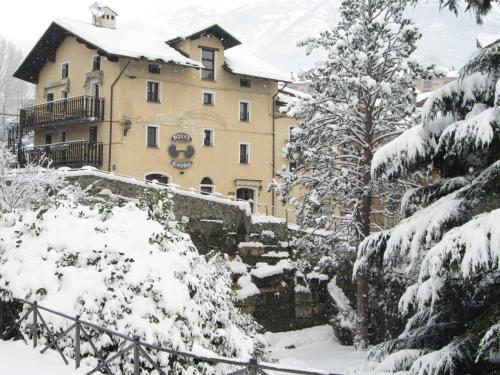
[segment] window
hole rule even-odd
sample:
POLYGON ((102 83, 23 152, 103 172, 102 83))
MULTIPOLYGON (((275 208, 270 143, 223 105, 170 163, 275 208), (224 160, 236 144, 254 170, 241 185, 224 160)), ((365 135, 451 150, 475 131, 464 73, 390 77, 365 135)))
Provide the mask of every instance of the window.
POLYGON ((61 66, 61 75, 62 79, 64 79, 68 78, 69 74, 69 63, 63 63, 61 66))
POLYGON ((240 143, 239 146, 239 160, 240 164, 249 164, 249 151, 250 145, 245 143, 240 143))
POLYGON ((201 181, 200 186, 200 190, 202 194, 206 195, 213 194, 214 190, 214 185, 212 179, 209 177, 204 177, 201 181))
POLYGON ((204 136, 203 145, 207 147, 213 147, 214 143, 214 131, 211 129, 204 129, 204 136))
POLYGON ((53 103, 52 103, 54 100, 54 93, 50 92, 51 93, 47 93, 46 97, 47 107, 47 112, 52 112, 53 110, 53 103))
POLYGON ((156 74, 160 74, 161 72, 161 65, 157 64, 148 64, 148 69, 149 73, 156 74))
POLYGON ((249 79, 241 78, 240 81, 240 87, 250 88, 251 86, 251 80, 249 79))
POLYGON ((113 15, 111 15, 111 19, 114 20, 115 18, 115 16, 113 15))
POLYGON ((247 122, 251 121, 250 120, 250 104, 251 103, 247 102, 240 101, 240 121, 247 122))
POLYGON ((62 131, 60 137, 60 141, 61 143, 66 142, 66 132, 64 131, 62 131))
POLYGON ((66 90, 62 90, 61 93, 61 99, 66 99, 68 98, 68 94, 66 90))
POLYGON ((89 142, 92 143, 97 143, 97 126, 91 126, 89 129, 89 142))
POLYGON ((101 57, 99 56, 93 56, 92 61, 92 71, 97 71, 101 70, 101 57))
POLYGON ((170 182, 170 178, 168 175, 161 173, 151 173, 147 175, 146 174, 145 179, 148 181, 154 181, 163 184, 169 184, 170 182))
POLYGON ((208 92, 203 92, 203 104, 209 106, 213 106, 214 104, 214 93, 208 92))
POLYGON ((160 103, 159 88, 160 87, 159 82, 151 81, 147 81, 147 102, 160 103))
POLYGON ((294 172, 295 171, 297 167, 296 166, 296 162, 294 162, 290 161, 289 164, 289 168, 288 168, 290 172, 294 172))
POLYGON ((158 126, 153 126, 149 125, 151 126, 147 126, 147 147, 154 148, 160 147, 159 146, 159 138, 158 136, 159 130, 158 126))
POLYGON ((202 63, 203 67, 201 73, 201 75, 202 79, 207 80, 215 80, 215 51, 211 49, 202 48, 202 63))
POLYGON ((423 84, 423 90, 426 91, 432 91, 432 79, 424 79, 423 84))
POLYGON ((50 145, 48 144, 52 144, 52 133, 46 133, 45 136, 45 144, 50 145))

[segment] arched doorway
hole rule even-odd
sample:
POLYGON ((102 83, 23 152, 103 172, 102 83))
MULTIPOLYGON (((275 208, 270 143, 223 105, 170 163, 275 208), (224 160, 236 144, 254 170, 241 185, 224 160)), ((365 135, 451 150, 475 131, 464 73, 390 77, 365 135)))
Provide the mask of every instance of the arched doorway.
POLYGON ((252 212, 255 212, 256 195, 256 191, 255 190, 251 188, 242 187, 236 189, 236 198, 239 200, 244 200, 249 202, 252 212))
POLYGON ((200 186, 200 190, 202 194, 206 195, 213 194, 214 192, 214 185, 213 180, 209 177, 204 177, 201 181, 200 186))
POLYGON ((162 184, 169 184, 170 182, 170 176, 167 175, 163 173, 154 172, 156 173, 150 173, 145 176, 145 180, 150 181, 155 181, 162 184))

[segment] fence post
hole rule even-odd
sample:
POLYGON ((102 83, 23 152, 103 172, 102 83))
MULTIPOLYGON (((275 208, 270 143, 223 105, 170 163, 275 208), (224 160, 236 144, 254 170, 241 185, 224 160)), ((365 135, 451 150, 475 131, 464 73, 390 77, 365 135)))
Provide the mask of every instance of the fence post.
POLYGON ((33 324, 32 328, 33 342, 33 348, 36 348, 37 346, 38 332, 38 316, 37 301, 34 301, 33 304, 33 324))
POLYGON ((75 352, 75 367, 77 370, 80 366, 81 357, 80 344, 80 315, 76 315, 75 335, 75 344, 74 348, 75 352))
POLYGON ((140 375, 139 352, 139 338, 138 336, 134 336, 134 346, 133 350, 134 360, 134 375, 140 375))
POLYGON ((250 367, 249 368, 249 375, 257 375, 257 360, 253 358, 249 360, 250 367))

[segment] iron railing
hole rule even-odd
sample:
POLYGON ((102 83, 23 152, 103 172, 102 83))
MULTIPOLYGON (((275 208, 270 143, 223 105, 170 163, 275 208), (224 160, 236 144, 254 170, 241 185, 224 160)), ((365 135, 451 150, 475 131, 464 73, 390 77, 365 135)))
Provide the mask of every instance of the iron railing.
POLYGON ((47 126, 56 125, 60 123, 75 123, 103 121, 104 117, 104 99, 91 96, 79 96, 75 97, 54 101, 22 109, 20 112, 20 124, 23 129, 34 129, 47 126))
POLYGON ((45 159, 50 161, 52 167, 63 167, 80 168, 84 166, 93 166, 97 167, 102 165, 103 155, 103 144, 99 142, 81 141, 75 141, 53 144, 42 145, 21 149, 20 156, 20 164, 23 165, 30 161, 40 160, 45 159))
POLYGON ((246 361, 221 357, 210 357, 198 355, 190 352, 183 352, 146 343, 137 336, 132 337, 81 319, 79 315, 75 317, 41 306, 37 303, 21 299, 15 299, 9 302, 0 300, 0 340, 20 338, 28 345, 26 338, 20 331, 22 322, 32 317, 31 323, 28 327, 33 348, 37 348, 39 335, 44 331, 48 343, 39 351, 44 354, 48 349, 55 348, 67 366, 69 362, 58 343, 68 335, 73 335, 73 348, 75 368, 80 368, 82 357, 82 341, 88 343, 93 350, 93 354, 98 361, 98 365, 86 374, 89 375, 100 371, 110 375, 114 374, 109 366, 118 359, 127 355, 131 355, 135 375, 139 375, 144 369, 141 365, 141 359, 150 365, 161 375, 166 375, 168 370, 161 367, 151 356, 148 351, 152 350, 190 359, 195 361, 213 364, 223 364, 241 369, 229 373, 226 375, 268 375, 267 371, 290 374, 307 375, 341 375, 332 373, 295 369, 282 368, 270 364, 260 363, 254 359, 246 361), (123 341, 115 354, 107 358, 105 353, 98 350, 91 337, 90 330, 94 330, 107 334, 110 338, 123 341), (68 328, 60 332, 54 332, 46 322, 42 312, 58 316, 71 322, 68 328), (17 304, 17 310, 25 312, 20 318, 16 317, 7 304, 17 304), (26 310, 21 308, 26 305, 26 310))

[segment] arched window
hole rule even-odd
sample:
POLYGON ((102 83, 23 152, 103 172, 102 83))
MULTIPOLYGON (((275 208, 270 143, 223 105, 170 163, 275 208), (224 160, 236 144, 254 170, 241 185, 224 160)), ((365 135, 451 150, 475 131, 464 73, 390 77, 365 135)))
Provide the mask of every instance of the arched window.
POLYGON ((205 177, 201 180, 200 187, 200 191, 204 194, 208 195, 209 194, 213 194, 214 190, 214 184, 211 178, 209 177, 205 177))
POLYGON ((148 181, 155 181, 162 184, 169 184, 170 182, 170 178, 168 175, 160 173, 150 173, 145 176, 145 179, 148 181))

